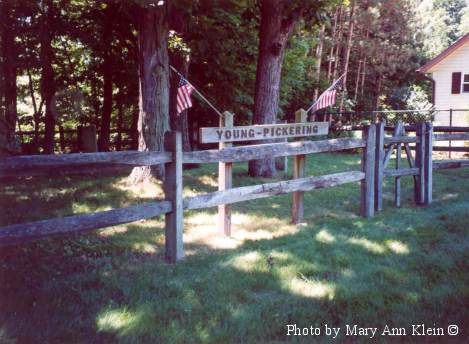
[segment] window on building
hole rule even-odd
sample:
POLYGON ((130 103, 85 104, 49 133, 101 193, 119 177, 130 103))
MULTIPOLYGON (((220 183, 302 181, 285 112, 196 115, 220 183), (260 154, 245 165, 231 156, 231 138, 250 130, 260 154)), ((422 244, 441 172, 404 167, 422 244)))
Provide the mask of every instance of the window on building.
POLYGON ((469 92, 469 74, 464 74, 463 83, 463 92, 469 92))
POLYGON ((452 74, 451 94, 457 94, 461 93, 461 77, 462 73, 460 72, 455 72, 453 73, 452 74))

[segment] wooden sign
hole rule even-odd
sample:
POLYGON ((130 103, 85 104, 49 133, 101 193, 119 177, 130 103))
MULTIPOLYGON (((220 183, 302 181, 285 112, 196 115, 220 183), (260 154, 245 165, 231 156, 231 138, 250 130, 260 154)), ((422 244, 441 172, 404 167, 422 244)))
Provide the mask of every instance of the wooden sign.
POLYGON ((329 123, 327 122, 309 122, 307 123, 296 123, 284 124, 262 125, 244 126, 232 127, 217 127, 201 128, 200 131, 201 143, 227 142, 250 141, 298 137, 324 135, 328 135, 329 123))

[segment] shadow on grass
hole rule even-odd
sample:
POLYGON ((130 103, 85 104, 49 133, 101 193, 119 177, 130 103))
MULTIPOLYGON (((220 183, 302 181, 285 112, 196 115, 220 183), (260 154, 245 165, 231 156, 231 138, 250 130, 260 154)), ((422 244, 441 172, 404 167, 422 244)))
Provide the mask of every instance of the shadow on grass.
POLYGON ((96 177, 62 177, 56 178, 32 178, 20 179, 6 184, 1 184, 0 206, 2 207, 2 215, 0 219, 0 225, 3 225, 26 222, 70 215, 77 213, 91 212, 105 209, 122 207, 130 204, 135 197, 131 192, 116 186, 116 182, 120 178, 113 177, 97 179, 96 177))
MULTIPOLYGON (((1 248, 0 285, 0 342, 81 342, 85 343, 120 342, 130 343, 179 342, 247 342, 286 341, 286 324, 308 327, 341 326, 343 332, 346 324, 383 328, 384 324, 409 328, 410 324, 424 323, 430 326, 464 325, 467 318, 465 307, 469 299, 467 288, 468 249, 467 228, 468 191, 460 190, 468 172, 460 171, 456 178, 459 184, 446 183, 446 179, 436 180, 436 203, 428 208, 408 207, 394 210, 389 199, 385 203, 385 211, 370 221, 357 217, 359 193, 358 184, 306 193, 306 226, 290 226, 289 195, 238 204, 234 208, 234 239, 196 237, 199 232, 214 233, 214 211, 189 211, 185 213, 187 259, 173 266, 163 263, 164 235, 163 222, 159 219, 115 227, 87 235, 46 240, 15 247, 1 248), (457 196, 439 202, 446 193, 457 196)), ((300 341, 331 341, 324 336, 295 338, 300 341)), ((406 197, 412 194, 410 177, 403 186, 406 197)), ((350 341, 357 339, 367 343, 368 338, 345 337, 341 332, 340 339, 350 341)), ((200 183, 197 172, 191 172, 193 177, 187 184, 200 183)), ((210 180, 206 180, 199 191, 211 188, 210 180)), ((117 199, 124 199, 127 195, 119 193, 117 199)), ((453 181, 454 173, 445 177, 453 181)), ((248 183, 259 180, 238 180, 248 183)), ((210 175, 204 169, 202 175, 210 175)))
POLYGON ((456 244, 465 231, 465 217, 456 210, 452 216, 452 229, 446 237, 438 236, 446 222, 441 220, 431 228, 428 223, 386 232, 383 219, 366 220, 326 219, 307 226, 292 234, 272 239, 248 240, 234 250, 213 250, 207 254, 205 245, 186 243, 186 250, 196 252, 174 267, 163 263, 163 229, 152 223, 130 224, 122 231, 89 235, 67 240, 56 239, 2 250, 1 318, 3 334, 22 342, 189 342, 232 342, 286 340, 286 325, 295 323, 299 326, 342 326, 355 323, 365 326, 408 326, 413 322, 433 324, 464 323, 464 298, 467 294, 462 283, 466 253, 467 244, 456 244))

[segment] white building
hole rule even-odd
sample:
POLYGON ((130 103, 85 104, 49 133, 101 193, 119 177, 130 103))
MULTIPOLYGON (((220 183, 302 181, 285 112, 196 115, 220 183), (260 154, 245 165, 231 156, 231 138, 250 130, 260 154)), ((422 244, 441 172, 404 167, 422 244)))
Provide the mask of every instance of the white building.
MULTIPOLYGON (((469 109, 469 33, 462 37, 452 45, 418 70, 420 72, 427 74, 434 81, 433 88, 433 102, 436 110, 440 110, 435 117, 435 124, 440 125, 449 125, 449 111, 442 111, 452 109, 469 109)), ((453 111, 453 126, 468 126, 468 121, 469 111, 453 111)))

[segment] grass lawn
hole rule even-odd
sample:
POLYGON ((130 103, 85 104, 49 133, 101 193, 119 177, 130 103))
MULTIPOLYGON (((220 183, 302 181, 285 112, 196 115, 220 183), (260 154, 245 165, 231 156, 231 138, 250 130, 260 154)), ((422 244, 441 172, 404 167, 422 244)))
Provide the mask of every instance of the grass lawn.
MULTIPOLYGON (((370 342, 369 336, 346 336, 346 325, 378 327, 374 342, 447 342, 452 338, 456 343, 468 342, 469 268, 469 168, 434 172, 434 203, 428 207, 416 207, 413 203, 412 177, 402 177, 402 209, 393 207, 393 179, 388 179, 385 188, 384 211, 370 220, 359 217, 359 185, 355 183, 305 194, 305 224, 297 227, 290 224, 290 195, 234 204, 233 238, 225 238, 216 231, 216 209, 184 212, 186 260, 171 266, 163 262, 164 232, 162 218, 108 228, 82 236, 43 240, 15 247, 0 248, 0 343, 181 343, 185 342, 242 343, 295 341, 314 342, 333 342, 325 333, 325 325, 341 328, 336 342, 370 342), (445 337, 412 336, 412 323, 444 328, 445 337), (287 336, 287 324, 295 324, 299 327, 319 327, 321 336, 287 336), (385 325, 406 328, 406 337, 380 336, 385 325), (459 325, 459 335, 454 337, 446 335, 449 324, 459 325)), ((0 225, 16 223, 126 206, 162 197, 161 184, 138 190, 127 188, 123 177, 82 177, 33 178, 4 183, 0 187, 0 225)), ((359 169, 359 156, 351 154, 319 154, 307 156, 307 174, 312 175, 359 169)), ((185 171, 185 195, 191 195, 216 190, 217 165, 203 165, 199 168, 185 171)), ((245 177, 246 164, 236 164, 234 170, 234 186, 257 184, 268 180, 245 177)))

